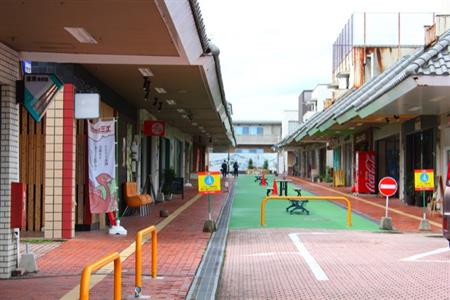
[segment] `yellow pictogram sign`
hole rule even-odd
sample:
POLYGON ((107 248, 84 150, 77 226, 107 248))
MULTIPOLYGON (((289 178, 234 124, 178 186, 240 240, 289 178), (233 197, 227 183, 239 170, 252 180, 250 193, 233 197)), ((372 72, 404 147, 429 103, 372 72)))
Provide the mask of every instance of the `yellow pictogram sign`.
POLYGON ((217 193, 220 192, 221 188, 220 172, 199 172, 198 175, 198 189, 199 193, 209 194, 213 193, 217 193))
POLYGON ((431 169, 419 169, 414 171, 415 173, 414 179, 415 177, 414 183, 415 187, 415 191, 433 191, 434 189, 434 171, 431 169))

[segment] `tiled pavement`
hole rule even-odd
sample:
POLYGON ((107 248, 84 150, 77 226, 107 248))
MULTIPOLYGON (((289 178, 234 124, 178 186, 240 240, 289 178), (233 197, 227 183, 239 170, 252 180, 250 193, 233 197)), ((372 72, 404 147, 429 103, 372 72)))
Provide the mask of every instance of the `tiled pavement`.
MULTIPOLYGON (((301 238, 314 256, 318 256, 319 263, 328 262, 323 266, 325 271, 336 275, 344 284, 334 282, 328 286, 314 281, 298 257, 286 234, 293 231, 276 229, 232 231, 229 237, 227 252, 219 293, 221 299, 348 299, 356 298, 379 299, 391 299, 393 294, 400 298, 404 295, 416 300, 430 292, 433 297, 427 299, 449 299, 439 293, 448 292, 440 283, 450 281, 450 270, 447 265, 419 262, 399 263, 398 258, 446 246, 446 242, 440 238, 428 238, 423 235, 394 235, 357 232, 353 234, 345 231, 330 232, 327 237, 310 235, 301 238), (389 271, 389 265, 401 267, 392 275, 389 271), (393 287, 392 294, 383 293, 382 287, 393 287), (341 257, 350 254, 353 259, 347 261, 341 257), (441 273, 442 267, 449 271, 441 273), (421 285, 415 284, 422 281, 427 282, 421 285)), ((154 206, 149 217, 122 217, 122 224, 130 231, 127 237, 109 236, 103 231, 77 233, 77 238, 66 242, 39 258, 38 264, 41 271, 21 279, 0 281, 0 299, 58 299, 78 285, 83 266, 113 251, 120 251, 132 243, 137 230, 160 222, 159 210, 166 207, 171 213, 192 198, 196 191, 190 190, 183 201, 179 198, 154 206)), ((207 198, 201 198, 175 219, 159 233, 159 278, 154 280, 144 276, 143 294, 151 295, 153 299, 183 299, 186 295, 209 239, 209 235, 201 231, 207 212, 207 198)), ((408 207, 394 200, 391 207, 409 215, 391 213, 396 229, 403 231, 417 231, 419 221, 410 216, 422 217, 420 208, 408 207)), ((373 197, 350 197, 354 209, 367 216, 376 220, 384 214, 384 208, 368 204, 360 199, 383 205, 385 200, 373 197)), ((131 295, 134 288, 134 255, 123 261, 123 297, 131 295)), ((112 299, 112 276, 110 275, 92 289, 91 299, 112 299)), ((295 178, 304 188, 316 194, 345 193, 345 191, 324 189, 322 186, 295 178)), ((213 215, 216 219, 223 204, 225 193, 214 196, 213 215)), ((150 252, 146 257, 144 249, 144 272, 149 272, 150 252)), ((432 258, 436 261, 450 261, 447 253, 432 258)), ((439 225, 439 217, 434 216, 432 221, 439 225)), ((433 230, 440 231, 438 226, 433 230)))
MULTIPOLYGON (((319 184, 296 177, 290 177, 294 182, 310 192, 319 195, 325 195, 344 196, 348 197, 352 204, 352 209, 374 220, 378 221, 385 215, 385 197, 367 196, 360 195, 358 196, 354 196, 350 193, 348 188, 334 188, 330 187, 325 184, 319 184)), ((392 219, 394 228, 403 232, 417 232, 419 227, 420 221, 422 217, 422 208, 407 205, 403 203, 398 199, 389 199, 389 206, 390 210, 389 215, 392 219), (400 211, 402 213, 398 213, 392 210, 400 211)), ((430 222, 433 232, 442 232, 442 217, 437 213, 432 214, 427 213, 427 218, 432 222, 430 222)))
MULTIPOLYGON (((159 223, 164 219, 159 217, 159 209, 166 208, 171 213, 184 204, 195 195, 195 187, 186 193, 184 201, 179 197, 152 207, 150 216, 144 217, 126 217, 121 219, 122 224, 128 231, 128 235, 124 237, 107 235, 104 231, 77 233, 77 238, 65 242, 60 246, 44 255, 38 259, 38 266, 40 270, 37 274, 30 274, 24 278, 0 281, 0 299, 59 299, 79 284, 81 269, 87 264, 93 262, 99 258, 114 251, 121 251, 133 242, 136 231, 142 228, 159 223)), ((210 234, 202 232, 203 223, 207 216, 207 204, 206 197, 201 197, 158 233, 158 275, 162 277, 155 280, 148 277, 144 278, 143 294, 152 295, 152 299, 183 299, 186 295, 207 244, 210 234)), ((122 296, 132 295, 134 289, 134 254, 123 262, 123 279, 122 296)), ((91 294, 91 299, 112 299, 112 276, 110 275, 92 289, 91 294)), ((212 197, 213 218, 217 219, 220 210, 223 205, 226 193, 220 193, 212 197)), ((143 261, 144 265, 143 269, 148 275, 150 267, 150 251, 144 250, 143 261)), ((149 247, 148 242, 143 248, 149 247)))
POLYGON ((20 250, 21 254, 27 253, 26 252, 26 244, 28 244, 28 250, 30 253, 34 253, 36 258, 43 256, 49 252, 55 249, 63 244, 64 243, 59 241, 57 242, 53 242, 47 241, 39 243, 34 242, 29 244, 26 240, 20 243, 20 250))
POLYGON ((450 251, 429 256, 411 261, 401 261, 405 258, 436 249, 448 249, 448 244, 444 239, 425 236, 421 234, 394 234, 347 231, 306 230, 292 229, 248 229, 248 230, 230 230, 227 246, 227 252, 218 293, 218 299, 400 299, 450 299, 450 251), (329 280, 320 281, 314 276, 311 268, 307 265, 305 257, 301 256, 288 234, 297 233, 304 246, 315 259, 329 280))

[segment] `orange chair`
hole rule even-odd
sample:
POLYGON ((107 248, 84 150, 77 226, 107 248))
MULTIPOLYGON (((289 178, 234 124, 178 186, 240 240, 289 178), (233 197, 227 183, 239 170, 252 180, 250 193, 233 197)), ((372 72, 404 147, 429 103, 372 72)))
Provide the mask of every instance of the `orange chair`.
POLYGON ((138 194, 137 191, 137 187, 136 182, 126 182, 124 185, 124 195, 127 205, 127 206, 123 214, 124 215, 129 207, 136 208, 149 204, 153 202, 153 200, 151 196, 147 194, 138 194))

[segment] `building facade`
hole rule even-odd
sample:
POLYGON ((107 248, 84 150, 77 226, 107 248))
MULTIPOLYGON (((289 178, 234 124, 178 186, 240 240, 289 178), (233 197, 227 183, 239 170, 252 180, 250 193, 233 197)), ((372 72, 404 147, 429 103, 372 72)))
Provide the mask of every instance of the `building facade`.
MULTIPOLYGON (((360 164, 357 157, 359 153, 374 152, 374 159, 369 159, 369 167, 374 188, 370 193, 378 193, 376 184, 383 176, 391 176, 399 182, 398 197, 408 205, 424 206, 421 194, 414 190, 414 174, 416 170, 434 170, 436 195, 428 191, 425 201, 430 201, 432 197, 438 197, 443 185, 448 163, 448 116, 449 110, 447 98, 448 81, 445 61, 448 55, 449 35, 448 29, 449 19, 448 15, 436 15, 435 20, 427 14, 419 14, 414 20, 417 24, 411 27, 414 31, 408 36, 415 37, 413 45, 422 42, 425 34, 426 44, 421 46, 402 45, 407 41, 400 39, 396 46, 376 45, 359 44, 346 41, 346 37, 357 36, 351 23, 356 21, 351 19, 334 45, 333 84, 336 88, 338 98, 332 97, 332 104, 306 121, 295 133, 282 141, 279 146, 296 147, 305 151, 317 143, 323 143, 332 153, 333 185, 338 186, 348 186, 357 191, 357 182, 365 175, 358 172, 360 164), (423 25, 431 25, 423 32, 423 25)), ((303 164, 323 163, 323 156, 317 160, 317 153, 310 163, 307 158, 303 164)), ((368 15, 362 15, 362 22, 368 22, 368 15)), ((300 176, 311 177, 306 171, 300 176)), ((402 20, 402 15, 397 15, 397 20, 402 20)))
POLYGON ((118 215, 122 214, 127 204, 122 194, 122 187, 127 182, 135 182, 141 191, 150 192, 149 185, 157 192, 168 171, 188 183, 195 172, 206 170, 207 149, 234 147, 235 142, 229 106, 225 96, 221 74, 218 48, 208 41, 197 1, 112 3, 105 7, 103 1, 91 1, 89 10, 83 9, 84 3, 71 3, 66 7, 50 1, 2 4, 0 43, 0 121, 1 125, 0 196, 0 278, 8 278, 16 267, 17 250, 14 232, 11 226, 11 182, 25 183, 25 224, 20 234, 51 239, 71 239, 80 230, 97 230, 109 226, 105 213, 91 213, 88 174, 88 126, 99 121, 111 121, 115 129, 114 142, 116 151, 115 164, 115 183, 104 182, 105 195, 111 192, 111 188, 118 189, 118 215), (35 103, 42 114, 37 120, 21 95, 26 93, 21 85, 25 79, 44 78, 42 75, 54 77, 58 84, 48 84, 48 92, 35 103), (99 118, 75 119, 75 99, 79 93, 98 95, 99 118), (106 27, 86 21, 94 18, 100 11, 105 20, 101 23, 115 23, 118 15, 131 26, 142 29, 155 39, 143 39, 126 29, 106 27), (48 18, 29 20, 19 34, 11 28, 14 16, 33 12, 44 8, 48 13, 48 18), (147 133, 145 129, 146 122, 158 120, 164 124, 164 131, 147 133), (65 27, 67 18, 82 27, 65 27), (62 47, 54 47, 50 45, 67 45, 62 47), (17 35, 11 40, 12 31, 17 35))

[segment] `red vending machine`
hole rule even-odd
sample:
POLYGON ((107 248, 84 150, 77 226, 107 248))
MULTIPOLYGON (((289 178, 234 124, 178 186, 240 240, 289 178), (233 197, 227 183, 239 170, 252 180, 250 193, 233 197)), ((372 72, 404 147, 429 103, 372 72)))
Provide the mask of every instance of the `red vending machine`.
POLYGON ((375 151, 356 151, 355 168, 355 193, 376 193, 376 168, 375 151))

